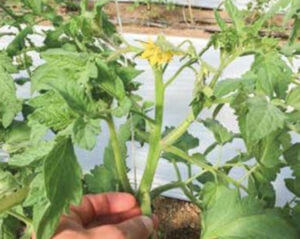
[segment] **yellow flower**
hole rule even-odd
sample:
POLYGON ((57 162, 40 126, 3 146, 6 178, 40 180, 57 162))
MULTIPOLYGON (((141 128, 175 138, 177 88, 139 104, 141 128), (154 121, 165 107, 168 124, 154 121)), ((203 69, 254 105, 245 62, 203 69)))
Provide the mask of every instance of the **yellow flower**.
POLYGON ((145 43, 143 43, 145 48, 145 49, 142 54, 141 57, 148 60, 152 66, 160 66, 166 63, 168 63, 172 60, 173 56, 177 54, 172 48, 164 49, 160 45, 156 43, 151 40, 150 40, 145 43))

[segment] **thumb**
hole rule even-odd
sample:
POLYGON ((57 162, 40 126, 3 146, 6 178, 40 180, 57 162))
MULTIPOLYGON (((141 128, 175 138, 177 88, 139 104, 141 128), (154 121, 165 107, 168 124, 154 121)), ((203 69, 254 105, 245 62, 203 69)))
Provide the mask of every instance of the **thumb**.
POLYGON ((145 239, 149 237, 152 233, 154 229, 154 227, 152 219, 148 217, 144 216, 140 216, 135 218, 134 218, 121 223, 116 226, 119 228, 123 233, 124 231, 125 237, 127 239, 145 239))
POLYGON ((95 238, 108 239, 147 239, 152 233, 154 229, 153 221, 149 217, 143 216, 139 216, 115 225, 107 225, 95 228, 89 230, 89 232, 91 236, 95 236, 95 238))

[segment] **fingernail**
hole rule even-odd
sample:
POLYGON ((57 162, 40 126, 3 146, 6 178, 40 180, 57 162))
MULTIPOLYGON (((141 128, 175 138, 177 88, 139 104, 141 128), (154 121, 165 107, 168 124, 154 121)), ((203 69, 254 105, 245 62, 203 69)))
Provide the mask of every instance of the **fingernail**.
POLYGON ((154 227, 152 219, 150 219, 150 218, 146 216, 142 216, 141 219, 144 224, 149 232, 151 233, 153 231, 154 227))

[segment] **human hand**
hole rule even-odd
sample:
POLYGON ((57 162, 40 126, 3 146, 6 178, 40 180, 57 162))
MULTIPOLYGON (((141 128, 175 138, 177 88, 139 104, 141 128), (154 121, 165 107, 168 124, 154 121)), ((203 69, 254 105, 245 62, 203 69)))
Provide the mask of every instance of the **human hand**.
POLYGON ((132 195, 125 193, 106 193, 108 194, 89 195, 85 195, 80 206, 71 206, 69 215, 62 215, 58 229, 53 239, 146 239, 151 235, 154 229, 153 220, 147 217, 141 215, 141 211, 136 200, 132 195))

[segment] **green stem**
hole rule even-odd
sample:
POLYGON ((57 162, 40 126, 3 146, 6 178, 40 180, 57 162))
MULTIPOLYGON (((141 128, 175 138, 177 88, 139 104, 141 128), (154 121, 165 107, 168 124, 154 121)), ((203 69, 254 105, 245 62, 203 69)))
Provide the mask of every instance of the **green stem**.
POLYGON ((12 210, 8 210, 10 211, 7 211, 7 215, 8 214, 12 216, 23 222, 28 226, 31 226, 33 222, 32 221, 31 219, 20 214, 12 210))
POLYGON ((153 68, 155 79, 155 123, 153 126, 151 134, 149 141, 149 151, 147 159, 146 167, 141 182, 139 190, 139 194, 138 196, 140 200, 143 214, 150 216, 152 212, 151 211, 151 207, 150 192, 152 185, 153 180, 158 163, 161 152, 160 142, 161 138, 161 133, 163 117, 164 95, 165 91, 164 90, 162 69, 153 68))
POLYGON ((173 182, 160 186, 156 188, 151 191, 151 198, 153 199, 162 194, 163 192, 171 190, 171 189, 180 188, 185 185, 189 185, 191 183, 207 171, 204 170, 199 173, 191 177, 184 181, 179 181, 173 182))
POLYGON ((165 192, 170 190, 172 189, 179 188, 185 183, 181 182, 175 181, 177 182, 174 182, 160 186, 156 188, 151 191, 151 198, 153 199, 165 192))
POLYGON ((164 148, 170 145, 171 145, 180 137, 185 133, 191 124, 192 123, 194 122, 195 118, 194 114, 192 113, 190 113, 187 117, 177 128, 172 131, 166 136, 162 139, 160 143, 162 148, 164 148))
POLYGON ((193 165, 189 164, 187 165, 188 175, 189 178, 192 177, 192 166, 193 165))
POLYGON ((228 176, 223 172, 220 171, 216 169, 212 166, 202 162, 190 156, 180 149, 173 146, 168 146, 170 147, 164 148, 165 152, 168 152, 178 156, 190 163, 195 165, 205 170, 210 172, 214 175, 218 175, 223 178, 227 181, 235 185, 236 187, 241 188, 246 192, 248 192, 248 189, 232 178, 228 176))
POLYGON ((188 62, 181 66, 177 71, 172 77, 168 79, 164 86, 166 89, 172 82, 173 84, 173 81, 177 79, 177 78, 181 73, 184 69, 190 67, 190 66, 192 63, 193 62, 189 61, 188 62))
POLYGON ((238 184, 239 182, 240 184, 244 182, 243 181, 249 177, 256 171, 259 166, 258 163, 257 165, 251 168, 242 178, 238 180, 238 184))
MULTIPOLYGON (((199 207, 201 203, 199 202, 198 201, 195 197, 192 192, 190 192, 184 183, 180 186, 180 187, 182 191, 187 197, 191 202, 199 207)), ((175 160, 172 160, 173 165, 179 182, 183 181, 182 180, 182 178, 177 164, 175 160)))
POLYGON ((209 86, 213 89, 214 88, 216 84, 223 72, 226 67, 231 63, 241 54, 239 50, 237 50, 235 54, 232 55, 224 60, 222 56, 220 65, 218 69, 214 75, 213 80, 212 78, 211 82, 209 86))
POLYGON ((89 0, 81 0, 80 6, 81 8, 81 13, 83 13, 87 11, 88 7, 89 0))
POLYGON ((120 145, 116 131, 113 119, 111 115, 108 115, 110 116, 106 119, 109 129, 110 135, 112 148, 114 153, 114 157, 117 173, 119 178, 119 182, 122 187, 124 191, 132 193, 133 192, 127 175, 127 170, 125 162, 122 157, 121 151, 120 149, 120 145))
MULTIPOLYGON (((171 145, 183 134, 184 134, 191 124, 195 121, 195 117, 192 111, 187 117, 180 125, 161 140, 161 145, 163 148, 167 146, 171 145)), ((222 74, 225 68, 240 55, 240 51, 237 51, 237 52, 226 60, 225 62, 223 59, 209 86, 213 88, 222 74)), ((210 47, 209 43, 203 52, 203 53, 210 47)), ((179 69, 179 70, 175 75, 180 73, 183 69, 179 69)), ((170 82, 174 81, 173 80, 173 76, 169 81, 170 82)), ((165 87, 170 83, 166 82, 165 87)))
POLYGON ((219 145, 218 142, 215 142, 213 143, 209 146, 207 147, 203 154, 205 156, 206 156, 210 153, 219 145))

